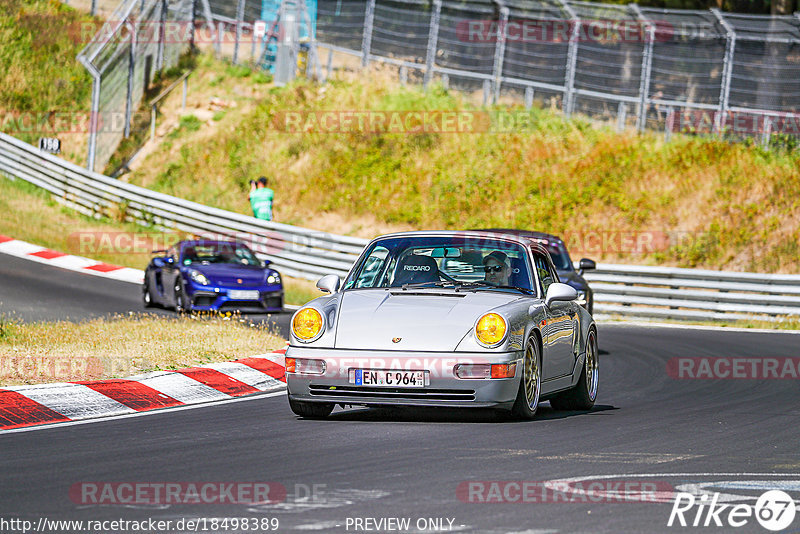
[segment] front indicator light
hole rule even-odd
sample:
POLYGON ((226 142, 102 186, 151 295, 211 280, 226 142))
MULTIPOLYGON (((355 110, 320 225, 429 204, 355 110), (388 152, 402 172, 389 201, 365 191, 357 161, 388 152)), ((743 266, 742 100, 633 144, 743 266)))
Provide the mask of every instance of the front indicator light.
POLYGON ((196 270, 189 270, 189 274, 192 280, 199 284, 204 285, 209 285, 210 283, 207 277, 203 274, 196 270))
POLYGON ((297 338, 303 341, 310 341, 319 336, 322 331, 323 323, 323 318, 319 311, 313 308, 305 308, 296 313, 292 321, 292 331, 297 338))
POLYGON ((516 368, 516 363, 512 363, 508 364, 491 364, 491 379, 512 378, 515 376, 516 368))
POLYGON ((325 373, 326 367, 326 363, 324 360, 300 358, 286 358, 285 363, 285 369, 287 373, 308 374, 320 375, 325 373))
POLYGON ((505 337, 507 327, 504 318, 498 314, 494 313, 488 313, 481 317, 478 321, 475 327, 475 333, 479 342, 486 346, 490 347, 498 345, 505 337))
POLYGON ((490 376, 490 364, 457 364, 454 368, 454 373, 457 378, 464 379, 484 379, 490 376))

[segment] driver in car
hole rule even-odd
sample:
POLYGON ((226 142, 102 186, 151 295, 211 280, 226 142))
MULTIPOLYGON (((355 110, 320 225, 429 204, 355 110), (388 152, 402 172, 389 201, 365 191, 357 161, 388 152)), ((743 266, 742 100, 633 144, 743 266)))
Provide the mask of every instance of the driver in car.
POLYGON ((500 251, 494 251, 483 258, 483 262, 485 275, 485 281, 493 285, 500 286, 505 286, 510 285, 509 282, 511 271, 511 267, 510 260, 506 254, 500 251))

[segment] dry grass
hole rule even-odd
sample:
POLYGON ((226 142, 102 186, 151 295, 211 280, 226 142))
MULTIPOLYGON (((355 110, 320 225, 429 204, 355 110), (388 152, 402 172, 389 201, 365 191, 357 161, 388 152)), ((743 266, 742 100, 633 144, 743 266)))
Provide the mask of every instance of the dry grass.
POLYGON ((201 85, 211 78, 214 91, 231 104, 217 120, 201 120, 197 131, 179 127, 130 174, 130 182, 221 208, 249 214, 246 190, 248 179, 264 174, 270 177, 276 193, 276 220, 331 232, 369 237, 396 229, 515 227, 579 236, 608 235, 613 239, 608 246, 579 239, 569 246, 574 257, 588 256, 600 261, 772 272, 800 272, 800 172, 800 155, 710 139, 676 136, 666 145, 659 134, 619 133, 579 118, 569 121, 547 110, 532 110, 533 127, 503 134, 458 134, 282 133, 272 125, 277 112, 291 110, 478 110, 471 95, 464 96, 434 87, 425 94, 414 87, 401 87, 384 74, 343 75, 321 87, 302 81, 283 88, 261 87, 248 76, 225 76, 230 67, 203 56, 191 91, 201 95, 198 107, 210 94, 201 85), (664 236, 659 245, 642 251, 614 245, 613 238, 638 234, 664 236))
POLYGON ((0 386, 122 377, 148 371, 183 368, 212 362, 227 361, 270 352, 285 345, 285 340, 261 327, 244 322, 235 316, 224 318, 183 317, 171 319, 141 315, 131 315, 76 323, 65 322, 21 323, 0 319, 0 386))

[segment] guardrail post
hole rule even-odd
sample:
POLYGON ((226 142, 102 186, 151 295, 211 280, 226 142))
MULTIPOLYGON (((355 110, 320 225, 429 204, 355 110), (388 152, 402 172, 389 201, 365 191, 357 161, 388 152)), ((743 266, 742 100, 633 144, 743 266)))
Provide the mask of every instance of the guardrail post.
POLYGON ((645 27, 645 43, 643 54, 640 78, 639 98, 636 127, 638 131, 643 132, 646 126, 649 100, 648 95, 650 85, 652 62, 653 51, 655 39, 655 27, 647 17, 646 18, 637 4, 633 3, 628 5, 645 27))
POLYGON ((403 85, 407 85, 408 81, 408 70, 406 66, 405 65, 401 65, 399 69, 399 76, 400 84, 403 85))
POLYGON ((719 101, 719 113, 713 127, 718 134, 722 131, 729 104, 729 97, 732 74, 736 40, 736 34, 734 29, 725 19, 720 10, 712 7, 711 11, 717 19, 726 32, 726 46, 723 64, 719 101))
POLYGON ((534 89, 528 85, 525 90, 524 99, 524 103, 525 109, 529 109, 532 107, 534 98, 534 89))
POLYGON ((236 16, 235 42, 232 62, 234 65, 238 65, 240 43, 242 34, 242 26, 244 22, 244 14, 245 0, 238 0, 236 16))
POLYGON ((368 0, 366 8, 364 26, 364 30, 362 42, 362 67, 366 67, 369 65, 374 18, 375 6, 376 0, 368 0))
POLYGON ((665 122, 664 141, 668 143, 671 139, 672 131, 674 124, 674 111, 672 107, 668 105, 667 110, 667 116, 665 122))
POLYGON ((151 112, 150 135, 150 139, 151 143, 155 138, 156 124, 156 114, 157 112, 155 103, 151 107, 151 112))
POLYGON ((771 140, 772 126, 772 121, 770 115, 764 115, 764 130, 762 136, 762 146, 765 150, 768 148, 771 140))
POLYGON ((494 87, 493 96, 493 103, 499 99, 501 86, 504 57, 506 45, 506 38, 505 38, 509 16, 509 9, 502 4, 501 0, 494 0, 500 9, 500 21, 498 21, 497 38, 495 45, 495 52, 493 62, 493 82, 494 87))
POLYGON ((436 52, 438 48, 438 35, 442 3, 442 0, 434 0, 434 9, 431 16, 426 54, 426 63, 423 81, 424 88, 427 88, 432 78, 435 62, 436 52))
POLYGON ((581 21, 577 14, 569 4, 564 0, 557 0, 560 5, 570 18, 570 23, 572 26, 569 39, 569 43, 567 55, 562 112, 569 118, 574 108, 574 102, 575 98, 574 89, 574 85, 579 43, 579 36, 581 21))
POLYGON ((99 103, 101 87, 101 75, 92 67, 90 71, 93 77, 92 102, 92 107, 90 119, 90 129, 87 160, 87 170, 94 171, 96 158, 97 138, 99 123, 99 103))
POLYGON ((486 106, 490 99, 491 89, 492 84, 490 80, 484 79, 482 87, 483 89, 483 106, 486 106))
POLYGON ((624 131, 626 125, 627 115, 627 103, 620 101, 618 104, 616 131, 620 132, 624 131))

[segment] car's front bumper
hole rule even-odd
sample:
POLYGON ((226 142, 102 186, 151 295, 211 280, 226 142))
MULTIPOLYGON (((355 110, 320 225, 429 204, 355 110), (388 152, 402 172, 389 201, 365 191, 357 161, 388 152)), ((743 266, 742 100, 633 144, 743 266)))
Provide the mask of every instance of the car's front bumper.
POLYGON ((191 301, 191 310, 196 311, 237 311, 261 313, 266 312, 279 312, 283 310, 284 294, 282 287, 270 286, 244 289, 258 291, 259 295, 258 299, 243 300, 232 298, 229 293, 232 289, 239 290, 243 288, 230 288, 218 286, 202 286, 187 290, 187 295, 191 301))
POLYGON ((476 353, 344 350, 340 349, 315 349, 299 346, 289 346, 285 357, 319 359, 324 359, 326 363, 325 374, 318 375, 286 373, 289 398, 296 401, 334 403, 346 405, 394 405, 417 406, 492 407, 507 408, 514 404, 523 370, 520 352, 498 353, 476 353), (350 369, 427 370, 428 381, 423 388, 403 387, 358 386, 348 381, 350 369), (457 363, 504 363, 517 362, 515 377, 503 379, 460 379, 455 376, 453 369, 457 363))

